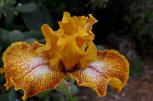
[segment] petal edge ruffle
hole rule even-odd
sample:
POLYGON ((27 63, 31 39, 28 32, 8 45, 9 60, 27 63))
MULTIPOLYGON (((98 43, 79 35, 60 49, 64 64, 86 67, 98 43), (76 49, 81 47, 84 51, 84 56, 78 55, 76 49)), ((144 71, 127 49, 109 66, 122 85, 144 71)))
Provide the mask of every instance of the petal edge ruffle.
POLYGON ((4 66, 5 71, 6 75, 6 83, 5 85, 7 90, 9 90, 11 86, 14 86, 16 91, 17 90, 22 89, 24 92, 24 96, 21 98, 24 100, 28 97, 34 96, 35 95, 47 89, 53 88, 63 79, 65 74, 61 73, 62 72, 57 72, 49 67, 48 60, 47 56, 44 55, 36 52, 36 49, 40 47, 40 44, 36 43, 34 43, 31 45, 30 45, 27 43, 22 42, 18 42, 13 44, 5 51, 5 52, 3 56, 4 66))
POLYGON ((92 62, 89 66, 88 68, 82 69, 79 70, 71 73, 68 74, 70 74, 72 78, 76 79, 78 85, 83 86, 89 87, 95 90, 99 96, 105 96, 106 94, 107 86, 109 83, 111 87, 114 88, 115 91, 118 92, 124 87, 128 79, 129 75, 129 66, 128 62, 125 57, 116 51, 112 50, 103 50, 105 51, 100 51, 96 54, 98 54, 98 60, 96 62, 92 62))

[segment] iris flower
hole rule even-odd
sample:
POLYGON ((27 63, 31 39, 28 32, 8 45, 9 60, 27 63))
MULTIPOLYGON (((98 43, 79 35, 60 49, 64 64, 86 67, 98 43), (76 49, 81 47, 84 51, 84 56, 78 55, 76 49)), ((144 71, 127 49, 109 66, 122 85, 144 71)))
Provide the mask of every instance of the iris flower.
POLYGON ((23 89, 24 93, 22 99, 24 100, 39 93, 48 89, 52 89, 56 87, 68 74, 76 81, 79 86, 83 86, 91 88, 96 91, 99 96, 105 96, 106 94, 107 85, 109 84, 115 91, 119 92, 125 85, 128 79, 129 75, 129 64, 126 58, 118 52, 114 50, 97 50, 95 45, 93 42, 95 36, 92 32, 92 25, 98 21, 96 20, 90 13, 88 17, 84 16, 71 16, 68 12, 64 12, 63 16, 62 21, 59 22, 59 28, 56 32, 46 24, 43 24, 41 27, 42 32, 46 40, 46 44, 42 44, 36 41, 31 44, 24 42, 16 42, 10 45, 4 53, 3 56, 4 67, 4 71, 6 75, 6 90, 10 90, 10 87, 14 86, 15 90, 23 89))

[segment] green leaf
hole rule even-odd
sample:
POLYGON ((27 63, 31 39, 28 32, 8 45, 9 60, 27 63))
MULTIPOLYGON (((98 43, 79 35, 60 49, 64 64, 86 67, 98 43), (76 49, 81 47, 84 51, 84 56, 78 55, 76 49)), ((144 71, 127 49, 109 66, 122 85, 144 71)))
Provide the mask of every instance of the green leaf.
POLYGON ((43 9, 38 9, 35 11, 31 13, 22 13, 22 16, 25 23, 27 27, 28 28, 33 31, 33 30, 36 31, 40 31, 40 29, 41 25, 45 23, 51 25, 52 21, 48 11, 49 10, 45 9, 41 8, 43 9))
MULTIPOLYGON (((77 93, 78 89, 76 85, 73 83, 70 82, 72 81, 68 82, 65 80, 59 84, 56 89, 58 89, 56 90, 62 93, 62 94, 66 95, 66 96, 68 99, 68 101, 77 101, 77 98, 73 96, 73 94, 77 93)), ((68 79, 69 79, 69 78, 68 77, 68 79)))
MULTIPOLYGON (((0 41, 4 41, 8 39, 7 38, 9 31, 2 29, 0 29, 0 41)), ((0 44, 1 44, 1 43, 0 42, 0 44)))
POLYGON ((9 92, 0 96, 0 100, 3 101, 16 101, 16 94, 14 90, 15 89, 11 89, 9 92))
POLYGON ((50 98, 50 96, 48 96, 43 99, 41 100, 44 101, 51 101, 50 98))
POLYGON ((41 98, 47 97, 51 92, 51 90, 47 90, 43 92, 38 94, 37 96, 41 98))
POLYGON ((25 4, 17 6, 16 9, 18 12, 26 13, 30 13, 35 11, 37 8, 37 4, 33 2, 31 3, 25 4))
POLYGON ((3 49, 4 49, 10 44, 9 39, 8 40, 9 31, 2 29, 0 29, 0 44, 2 48, 3 49))
POLYGON ((14 90, 15 89, 11 89, 10 93, 9 91, 9 95, 8 98, 9 96, 9 101, 16 101, 16 94, 14 90))
POLYGON ((11 43, 14 42, 20 41, 24 40, 25 37, 23 33, 18 30, 14 30, 10 32, 9 35, 9 40, 11 43))
POLYGON ((31 44, 36 40, 32 38, 24 40, 25 41, 31 44))
POLYGON ((75 84, 71 84, 71 92, 72 94, 76 94, 78 92, 78 88, 75 84))
POLYGON ((35 31, 26 31, 25 33, 24 31, 25 39, 38 39, 36 40, 41 39, 43 38, 43 34, 39 33, 41 32, 35 31))
POLYGON ((8 93, 6 94, 0 95, 0 100, 3 101, 9 101, 9 96, 8 98, 9 94, 8 93))
POLYGON ((5 23, 7 28, 11 26, 14 18, 15 16, 15 12, 14 8, 6 8, 3 10, 5 10, 4 14, 5 18, 5 23))
POLYGON ((77 97, 73 96, 69 96, 68 101, 78 101, 77 97))
POLYGON ((131 65, 131 71, 132 75, 136 77, 137 76, 138 76, 142 73, 142 69, 139 67, 141 67, 140 64, 141 66, 141 61, 140 57, 138 57, 134 58, 131 62, 132 62, 131 65))
POLYGON ((42 15, 46 15, 41 17, 43 18, 43 23, 48 24, 52 27, 53 25, 52 21, 53 22, 51 17, 47 8, 43 7, 41 10, 42 15))
POLYGON ((13 6, 16 2, 16 0, 0 0, 0 7, 13 6))
POLYGON ((12 6, 16 4, 16 0, 4 0, 7 1, 7 5, 10 6, 12 6))
POLYGON ((56 87, 57 91, 61 92, 62 94, 67 95, 71 94, 71 88, 67 81, 65 79, 62 83, 61 81, 60 84, 56 87))
POLYGON ((49 101, 65 101, 63 96, 56 94, 52 94, 50 98, 51 100, 49 101))

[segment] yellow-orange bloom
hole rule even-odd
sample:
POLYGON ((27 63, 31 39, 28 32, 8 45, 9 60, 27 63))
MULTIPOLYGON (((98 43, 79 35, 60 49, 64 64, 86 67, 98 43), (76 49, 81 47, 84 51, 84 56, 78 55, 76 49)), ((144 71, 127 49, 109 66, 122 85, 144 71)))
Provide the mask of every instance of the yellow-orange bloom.
POLYGON ((53 31, 48 25, 44 24, 41 28, 44 36, 46 40, 46 44, 41 44, 37 42, 30 44, 23 42, 17 42, 12 44, 4 53, 3 57, 4 65, 4 69, 6 76, 6 83, 5 85, 7 90, 9 90, 11 86, 15 86, 15 90, 23 89, 24 93, 23 99, 33 96, 47 89, 55 88, 59 83, 63 79, 64 79, 66 75, 69 75, 77 81, 78 85, 83 86, 89 87, 95 90, 98 94, 98 95, 102 96, 106 95, 106 88, 109 83, 113 89, 118 92, 125 86, 129 76, 129 65, 127 59, 122 55, 118 52, 114 50, 105 50, 97 51, 95 44, 93 43, 94 35, 91 30, 94 23, 96 23, 96 19, 91 15, 88 16, 90 17, 80 16, 79 17, 75 16, 71 17, 68 12, 64 12, 63 19, 59 23, 60 28, 57 31, 53 31))

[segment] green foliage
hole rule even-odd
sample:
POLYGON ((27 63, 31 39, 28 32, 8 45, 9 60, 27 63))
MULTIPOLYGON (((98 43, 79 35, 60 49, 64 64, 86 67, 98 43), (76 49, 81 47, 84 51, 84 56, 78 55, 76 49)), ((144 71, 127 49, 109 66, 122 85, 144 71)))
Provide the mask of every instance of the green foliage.
POLYGON ((89 4, 91 4, 93 9, 100 8, 101 9, 106 7, 108 2, 110 1, 108 0, 90 0, 89 4))
POLYGON ((142 74, 142 70, 141 66, 142 62, 140 58, 141 57, 138 57, 134 58, 131 62, 131 67, 130 65, 131 70, 131 74, 135 77, 140 76, 142 74))
POLYGON ((11 24, 15 14, 15 11, 13 6, 15 5, 16 1, 17 0, 0 0, 0 19, 3 15, 5 17, 5 21, 6 27, 9 27, 11 24))
MULTIPOLYGON (((59 94, 52 94, 50 98, 52 101, 65 101, 63 96, 62 96, 59 94)), ((49 99, 49 101, 50 101, 50 100, 49 99)))
POLYGON ((47 10, 45 6, 41 4, 41 5, 38 4, 42 2, 37 3, 39 2, 29 2, 25 3, 19 2, 21 3, 16 2, 16 0, 1 0, 0 3, 0 17, 1 19, 3 15, 5 18, 5 26, 3 26, 9 29, 12 27, 14 22, 12 21, 16 18, 14 17, 20 17, 21 14, 22 17, 21 18, 25 23, 25 25, 23 27, 25 26, 31 30, 34 30, 39 31, 40 27, 41 24, 46 23, 51 25, 51 17, 50 17, 48 9, 47 10))
POLYGON ((0 0, 0 8, 12 6, 16 3, 16 0, 0 0))
POLYGON ((65 80, 58 85, 56 89, 67 97, 68 101, 77 101, 77 98, 74 96, 73 96, 76 92, 77 94, 78 89, 76 85, 74 84, 74 80, 73 80, 69 78, 68 77, 69 81, 67 80, 68 81, 65 80))
POLYGON ((37 9, 36 11, 27 13, 22 13, 23 21, 24 19, 25 24, 27 27, 28 28, 31 30, 39 31, 40 30, 40 26, 44 23, 51 25, 51 23, 52 21, 50 16, 49 13, 46 8, 41 8, 43 9, 37 9))
POLYGON ((151 0, 145 0, 140 2, 139 0, 136 0, 132 2, 130 6, 129 15, 128 20, 130 25, 132 26, 131 31, 131 32, 135 38, 139 42, 138 45, 140 50, 144 53, 148 53, 152 54, 153 52, 153 48, 151 47, 153 43, 153 28, 152 30, 153 26, 153 10, 152 5, 153 7, 153 1, 151 0))
POLYGON ((21 32, 18 30, 12 30, 14 31, 10 31, 8 37, 8 38, 10 42, 11 43, 24 40, 25 39, 25 35, 21 32))
POLYGON ((15 89, 11 89, 10 91, 0 96, 0 100, 3 101, 16 101, 17 99, 16 98, 16 94, 14 90, 15 89))
POLYGON ((51 90, 47 90, 45 91, 40 93, 36 96, 42 99, 44 99, 51 94, 51 90))
POLYGON ((23 13, 27 13, 34 12, 37 8, 37 4, 33 2, 25 4, 21 5, 23 4, 17 6, 15 9, 19 12, 23 13))

